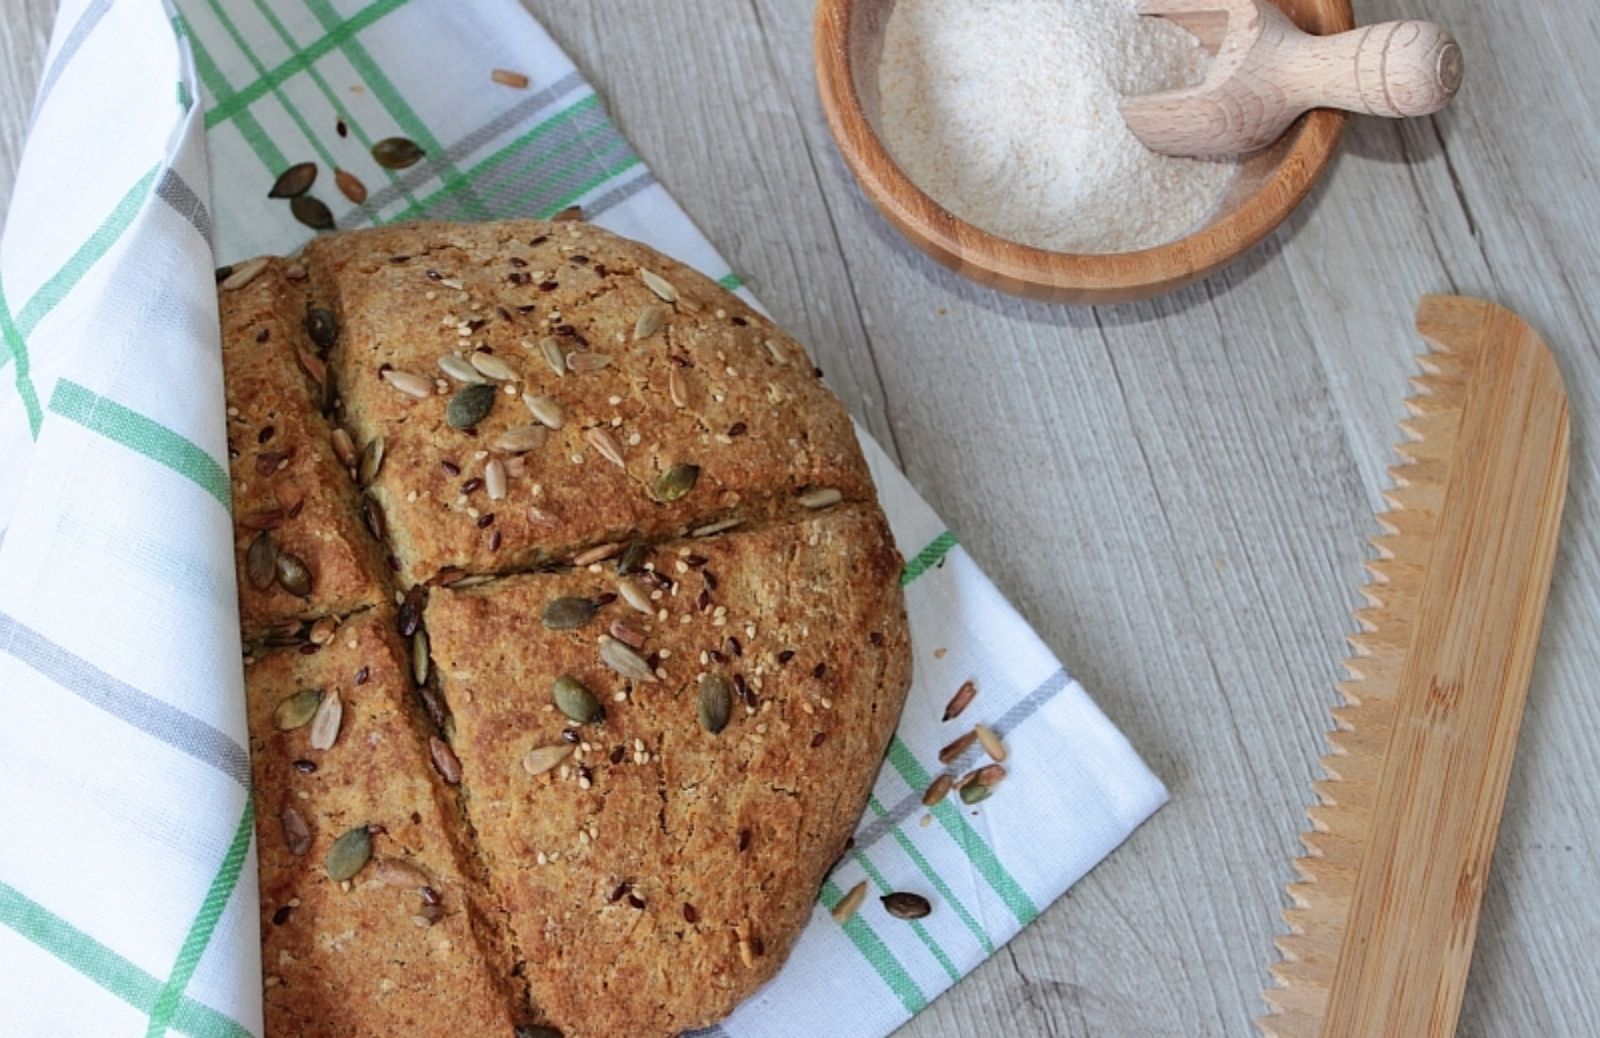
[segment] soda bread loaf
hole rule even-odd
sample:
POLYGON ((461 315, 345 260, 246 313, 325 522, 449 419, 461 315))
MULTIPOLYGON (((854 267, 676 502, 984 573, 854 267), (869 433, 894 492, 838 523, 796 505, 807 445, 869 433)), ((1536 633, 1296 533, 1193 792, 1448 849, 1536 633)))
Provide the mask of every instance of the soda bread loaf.
POLYGON ((319 237, 297 260, 257 259, 221 273, 221 312, 259 851, 267 1035, 304 1038, 410 1035, 664 1038, 717 1021, 778 970, 813 911, 817 889, 855 827, 910 684, 910 653, 897 555, 848 420, 799 345, 713 282, 648 249, 579 222, 417 225, 319 237))

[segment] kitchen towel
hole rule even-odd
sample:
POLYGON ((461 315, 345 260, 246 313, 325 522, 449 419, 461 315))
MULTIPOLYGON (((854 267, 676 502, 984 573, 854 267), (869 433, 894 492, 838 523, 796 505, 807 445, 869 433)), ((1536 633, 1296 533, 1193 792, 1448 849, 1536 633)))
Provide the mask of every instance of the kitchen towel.
MULTIPOLYGON (((0 251, 0 747, 0 1033, 8 1036, 261 1035, 255 856, 232 556, 226 445, 212 268, 264 252, 292 252, 310 235, 266 189, 289 164, 315 160, 324 172, 315 188, 344 228, 403 220, 548 216, 576 204, 597 224, 650 243, 747 295, 746 289, 616 131, 594 90, 517 0, 180 0, 65 0, 60 10, 0 251), (368 148, 390 135, 415 140, 428 156, 403 172, 380 168, 368 148), (350 205, 330 184, 332 167, 351 169, 371 190, 363 205, 350 205), (490 81, 497 67, 529 76, 523 89, 490 81)), ((893 1030, 1028 924, 1165 800, 1165 790, 882 452, 862 438, 906 566, 903 577, 913 633, 916 681, 854 846, 824 886, 812 921, 782 974, 709 1035, 879 1037, 893 1030), (937 751, 977 720, 991 724, 1010 748, 1009 777, 990 799, 969 807, 952 795, 930 810, 919 799, 935 775, 975 765, 975 748, 946 770, 937 751), (896 889, 927 895, 934 911, 918 922, 890 918, 876 898, 896 889), (835 924, 828 910, 860 881, 872 895, 847 924, 835 924), (969 678, 980 692, 959 722, 941 723, 945 702, 969 678)))

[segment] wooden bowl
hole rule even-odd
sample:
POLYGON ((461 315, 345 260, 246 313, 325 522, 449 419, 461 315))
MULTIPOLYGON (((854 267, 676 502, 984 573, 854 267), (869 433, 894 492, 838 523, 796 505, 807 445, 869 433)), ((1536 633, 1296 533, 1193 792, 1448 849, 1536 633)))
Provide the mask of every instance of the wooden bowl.
MULTIPOLYGON (((1169 244, 1132 252, 1096 254, 1054 252, 1016 243, 986 232, 950 214, 910 180, 890 156, 875 129, 878 105, 877 68, 882 52, 885 24, 896 0, 819 0, 815 25, 815 61, 823 109, 844 159, 869 197, 894 226, 929 255, 964 276, 1005 291, 1040 299, 1085 304, 1121 302, 1165 293, 1205 277, 1241 255, 1267 235, 1304 199, 1334 152, 1345 118, 1344 113, 1318 109, 1300 118, 1276 144, 1244 160, 1221 207, 1208 224, 1169 244)), ((1305 30, 1322 35, 1344 31, 1355 25, 1349 0, 1274 0, 1305 30)))

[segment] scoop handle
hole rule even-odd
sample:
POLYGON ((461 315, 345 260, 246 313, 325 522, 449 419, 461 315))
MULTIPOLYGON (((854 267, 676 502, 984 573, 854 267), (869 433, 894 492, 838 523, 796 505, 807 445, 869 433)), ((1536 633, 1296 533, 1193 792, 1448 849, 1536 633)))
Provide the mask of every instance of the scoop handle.
POLYGON ((1331 107, 1385 117, 1410 117, 1430 114, 1444 107, 1456 94, 1462 81, 1463 62, 1459 46, 1447 31, 1433 22, 1408 20, 1374 24, 1325 38, 1296 33, 1293 43, 1280 53, 1282 85, 1306 107, 1331 107))

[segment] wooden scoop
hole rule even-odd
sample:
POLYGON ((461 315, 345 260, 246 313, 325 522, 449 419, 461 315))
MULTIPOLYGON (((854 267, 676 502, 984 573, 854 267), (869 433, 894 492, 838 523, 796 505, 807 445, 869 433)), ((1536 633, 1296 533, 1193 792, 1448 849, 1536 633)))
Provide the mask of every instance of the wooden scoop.
POLYGON ((1139 13, 1165 17, 1192 32, 1215 56, 1205 80, 1197 86, 1124 99, 1120 109, 1128 125, 1149 149, 1171 155, 1215 157, 1251 152, 1271 144, 1305 111, 1322 106, 1387 117, 1421 116, 1439 110, 1455 96, 1462 78, 1462 56, 1456 41, 1439 25, 1422 21, 1396 21, 1370 25, 1324 38, 1304 33, 1268 0, 1140 0, 1139 13))

